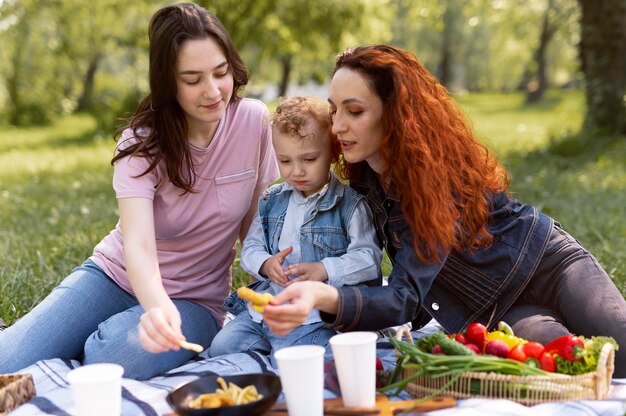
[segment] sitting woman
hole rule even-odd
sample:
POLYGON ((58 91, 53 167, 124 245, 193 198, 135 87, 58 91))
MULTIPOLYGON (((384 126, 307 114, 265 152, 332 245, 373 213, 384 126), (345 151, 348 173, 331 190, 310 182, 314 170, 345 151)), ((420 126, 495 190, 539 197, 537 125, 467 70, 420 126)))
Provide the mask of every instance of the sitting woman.
POLYGON ((34 309, 0 334, 0 373, 15 372, 40 360, 49 358, 80 359, 83 364, 110 362, 122 365, 128 378, 147 379, 178 366, 191 359, 197 352, 180 349, 180 343, 186 338, 207 348, 222 325, 225 315, 222 305, 228 295, 231 283, 230 267, 235 257, 234 245, 238 237, 243 239, 255 214, 259 194, 279 176, 268 124, 269 111, 261 101, 240 98, 238 94, 248 81, 247 71, 226 30, 215 16, 194 3, 181 3, 159 9, 150 22, 150 92, 120 134, 116 153, 112 161, 114 168, 113 183, 118 201, 120 219, 117 225, 95 248, 92 256, 74 270, 34 309))
POLYGON ((503 320, 510 324, 518 336, 545 343, 565 334, 612 336, 622 348, 617 352, 615 376, 626 377, 626 301, 597 260, 555 221, 532 206, 518 202, 510 196, 508 174, 483 144, 477 139, 457 105, 444 88, 409 52, 387 45, 350 48, 338 56, 329 92, 333 129, 342 146, 344 163, 338 168, 356 190, 365 196, 373 213, 378 235, 394 265, 386 287, 335 287, 309 282, 295 283, 279 294, 265 310, 264 320, 277 335, 287 333, 307 316, 311 308, 318 308, 328 324, 341 331, 378 329, 410 321, 418 329, 433 317, 449 332, 460 332, 471 322, 493 323, 503 320))

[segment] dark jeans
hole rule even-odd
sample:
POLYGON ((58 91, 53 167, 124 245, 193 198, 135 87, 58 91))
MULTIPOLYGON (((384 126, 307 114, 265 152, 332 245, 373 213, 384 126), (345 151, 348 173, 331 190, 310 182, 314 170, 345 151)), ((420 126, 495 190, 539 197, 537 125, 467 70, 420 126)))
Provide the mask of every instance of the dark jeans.
POLYGON ((584 249, 579 242, 559 227, 555 225, 542 261, 525 290, 502 319, 511 325, 516 335, 543 343, 547 343, 562 335, 573 334, 585 336, 602 335, 613 337, 620 347, 616 354, 615 370, 614 377, 621 378, 626 377, 626 300, 592 254, 584 249))

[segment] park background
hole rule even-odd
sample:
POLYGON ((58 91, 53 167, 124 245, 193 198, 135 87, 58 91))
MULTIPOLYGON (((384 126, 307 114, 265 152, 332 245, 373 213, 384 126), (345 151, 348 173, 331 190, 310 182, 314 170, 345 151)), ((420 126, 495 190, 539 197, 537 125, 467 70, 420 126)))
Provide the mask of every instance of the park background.
MULTIPOLYGON (((252 76, 244 95, 264 100, 273 110, 278 96, 300 94, 324 96, 336 53, 351 45, 386 42, 410 50, 441 80, 466 112, 480 138, 493 150, 512 175, 512 194, 555 218, 598 258, 622 293, 626 295, 626 48, 626 0, 217 0, 196 2, 217 14, 228 29, 252 76)), ((117 223, 117 204, 112 187, 113 132, 147 92, 147 26, 151 15, 167 2, 112 0, 0 0, 0 326, 12 323, 44 298, 71 270, 91 254, 93 248, 117 223)), ((236 261, 233 267, 234 287, 247 281, 236 261)))

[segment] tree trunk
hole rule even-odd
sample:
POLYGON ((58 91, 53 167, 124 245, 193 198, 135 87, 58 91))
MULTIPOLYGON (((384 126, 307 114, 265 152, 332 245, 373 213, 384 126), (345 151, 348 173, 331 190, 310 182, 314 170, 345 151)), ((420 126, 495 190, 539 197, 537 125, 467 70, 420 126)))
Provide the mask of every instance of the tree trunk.
POLYGON ((21 77, 23 64, 23 57, 26 52, 25 44, 30 29, 29 20, 23 17, 19 22, 17 28, 18 36, 15 37, 19 43, 15 45, 11 57, 11 69, 6 77, 6 86, 8 97, 8 119, 10 124, 16 126, 21 124, 21 114, 23 110, 22 94, 20 88, 22 81, 21 77))
POLYGON ((578 0, 582 11, 580 53, 581 65, 585 78, 585 89, 587 105, 584 128, 591 131, 598 130, 614 134, 626 133, 626 104, 624 98, 626 91, 626 0, 578 0))
POLYGON ((441 57, 439 66, 440 68, 440 74, 439 81, 449 89, 453 81, 452 66, 452 52, 451 48, 452 38, 452 32, 453 28, 452 23, 452 11, 449 3, 443 15, 443 29, 442 38, 441 57))
POLYGON ((459 57, 462 53, 459 46, 463 44, 461 40, 462 36, 461 32, 463 24, 463 10, 464 2, 457 0, 447 0, 443 16, 443 24, 441 53, 439 65, 439 80, 448 90, 463 89, 464 82, 458 75, 456 70, 461 63, 459 57))
POLYGON ((292 56, 293 55, 289 54, 281 56, 280 60, 281 68, 281 77, 278 94, 280 98, 281 97, 286 96, 289 85, 289 80, 292 68, 292 56))
POLYGON ((556 30, 556 22, 550 22, 550 13, 553 7, 554 0, 550 0, 547 8, 545 12, 538 47, 534 55, 537 70, 536 75, 536 83, 532 83, 528 86, 526 98, 526 103, 536 103, 542 100, 544 94, 548 87, 547 64, 546 54, 548 45, 556 30))
POLYGON ((92 58, 89 63, 88 68, 86 72, 83 84, 83 91, 77 102, 77 111, 82 112, 88 111, 92 109, 93 94, 95 79, 95 75, 97 71, 101 56, 101 55, 98 51, 92 58))

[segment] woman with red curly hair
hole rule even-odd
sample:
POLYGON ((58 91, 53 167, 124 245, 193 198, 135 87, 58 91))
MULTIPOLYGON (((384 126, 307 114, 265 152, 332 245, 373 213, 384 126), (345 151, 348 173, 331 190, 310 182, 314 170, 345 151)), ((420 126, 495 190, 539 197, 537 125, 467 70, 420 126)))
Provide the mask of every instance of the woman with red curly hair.
POLYGON ((314 307, 319 309, 324 320, 338 330, 375 330, 411 321, 415 330, 433 318, 449 333, 459 332, 475 321, 492 325, 503 319, 510 324, 518 336, 545 343, 565 334, 612 336, 622 348, 617 355, 615 376, 626 377, 626 301, 597 260, 551 218, 532 206, 518 202, 508 194, 509 176, 485 146, 477 139, 461 111, 442 85, 409 52, 387 45, 375 45, 349 49, 338 56, 329 92, 333 130, 342 146, 343 160, 338 166, 339 173, 359 192, 365 196, 374 216, 377 233, 393 264, 388 286, 334 288, 311 281, 292 284, 265 311, 264 320, 276 334, 288 333, 314 307))

